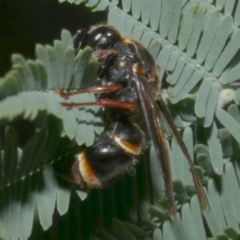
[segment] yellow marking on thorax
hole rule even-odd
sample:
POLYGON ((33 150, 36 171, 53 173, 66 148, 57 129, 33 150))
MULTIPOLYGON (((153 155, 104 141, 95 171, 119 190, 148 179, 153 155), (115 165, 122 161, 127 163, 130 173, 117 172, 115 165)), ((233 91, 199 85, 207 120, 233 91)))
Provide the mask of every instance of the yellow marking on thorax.
POLYGON ((123 41, 125 44, 133 44, 132 40, 128 39, 129 38, 124 38, 123 41))
POLYGON ((124 61, 119 61, 119 65, 120 67, 124 67, 126 62, 124 61))

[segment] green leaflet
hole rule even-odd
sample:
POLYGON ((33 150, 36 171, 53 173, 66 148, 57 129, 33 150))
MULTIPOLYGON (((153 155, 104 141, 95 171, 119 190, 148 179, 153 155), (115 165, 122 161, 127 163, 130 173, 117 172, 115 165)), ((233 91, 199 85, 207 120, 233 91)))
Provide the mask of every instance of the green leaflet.
POLYGON ((131 34, 132 38, 138 40, 138 41, 140 40, 142 35, 144 31, 144 27, 139 24, 136 24, 134 29, 133 30, 131 34))
POLYGON ((39 215, 39 219, 42 226, 44 230, 48 229, 52 224, 52 216, 54 211, 56 199, 57 194, 55 184, 56 186, 56 180, 54 179, 53 172, 52 168, 47 167, 44 172, 43 178, 48 180, 47 184, 44 182, 40 184, 40 188, 42 184, 46 185, 44 189, 39 191, 39 192, 36 196, 36 201, 39 215))
POLYGON ((163 226, 162 235, 163 235, 163 239, 170 239, 170 240, 174 239, 173 233, 171 228, 171 224, 168 220, 163 226))
POLYGON ((180 1, 173 1, 172 16, 169 28, 168 35, 169 42, 173 44, 176 40, 177 38, 179 25, 180 23, 181 9, 180 7, 181 3, 180 1))
POLYGON ((195 11, 192 17, 193 24, 193 28, 192 31, 191 36, 187 45, 187 52, 188 56, 193 57, 194 53, 195 54, 197 46, 198 46, 198 42, 196 42, 196 39, 199 39, 200 37, 201 32, 203 23, 203 9, 200 7, 198 7, 195 11))
POLYGON ((73 80, 72 78, 71 87, 69 88, 75 89, 79 89, 81 85, 81 81, 82 81, 84 75, 84 71, 86 68, 91 56, 92 52, 93 51, 89 48, 84 51, 79 51, 78 55, 76 57, 76 63, 74 71, 73 80))
POLYGON ((226 128, 233 136, 239 143, 240 141, 239 134, 240 128, 239 124, 228 114, 224 111, 220 109, 218 109, 216 115, 218 119, 226 128))
MULTIPOLYGON (((143 5, 142 17, 145 18, 146 18, 146 14, 148 17, 148 21, 150 17, 150 22, 151 30, 154 31, 158 31, 160 22, 161 11, 162 9, 162 5, 159 1, 155 0, 148 2, 148 6, 143 5), (158 9, 158 11, 151 11, 151 9, 158 9), (145 11, 146 8, 146 13, 145 11)), ((147 21, 144 19, 146 21, 146 25, 147 25, 147 21)))
POLYGON ((239 79, 238 78, 238 77, 240 73, 240 66, 238 66, 234 68, 227 72, 222 75, 220 80, 222 84, 225 84, 233 82, 239 79))
POLYGON ((168 88, 168 92, 173 98, 177 96, 180 92, 193 73, 194 67, 193 65, 187 65, 183 70, 178 80, 177 84, 174 85, 174 87, 170 87, 168 88))
MULTIPOLYGON (((237 31, 233 36, 229 43, 228 44, 223 51, 221 55, 217 61, 213 69, 213 75, 219 77, 222 73, 223 71, 225 75, 225 77, 229 75, 228 71, 226 72, 224 72, 225 67, 226 68, 228 63, 233 59, 237 51, 239 50, 240 46, 239 42, 240 38, 240 31, 237 31)), ((230 79, 225 82, 221 82, 224 84, 231 82, 232 80, 230 79)), ((231 68, 230 71, 232 70, 231 68)))
MULTIPOLYGON (((176 84, 177 81, 180 75, 184 68, 186 63, 186 59, 183 57, 179 57, 174 69, 170 69, 171 71, 167 78, 167 81, 172 85, 176 84)), ((173 57, 175 57, 174 55, 173 57)))
POLYGON ((237 179, 237 177, 234 171, 234 167, 232 163, 228 162, 226 165, 226 169, 225 174, 227 184, 229 193, 231 197, 230 199, 231 203, 233 206, 235 212, 235 216, 239 222, 239 216, 238 214, 240 210, 237 202, 237 198, 240 194, 239 189, 239 185, 237 179))
POLYGON ((184 13, 183 19, 181 23, 180 32, 178 37, 179 45, 180 49, 183 50, 185 49, 189 41, 192 34, 193 29, 194 25, 194 20, 191 19, 194 18, 195 13, 199 6, 195 5, 191 7, 190 7, 185 14, 184 13))
POLYGON ((209 13, 209 18, 207 22, 207 24, 204 30, 202 38, 197 51, 197 61, 200 63, 202 63, 205 59, 207 55, 210 50, 214 37, 218 28, 219 22, 220 21, 219 16, 217 12, 211 12, 213 13, 209 13))
POLYGON ((172 48, 168 45, 161 49, 161 50, 156 60, 156 62, 160 67, 161 65, 160 74, 160 79, 162 79, 167 66, 167 63, 171 53, 172 49, 172 48))
POLYGON ((194 234, 195 236, 195 231, 193 223, 193 221, 191 221, 191 216, 190 218, 191 214, 190 205, 187 203, 183 205, 181 213, 182 214, 182 218, 183 228, 184 234, 186 239, 193 239, 195 238, 194 234))
MULTIPOLYGON (((168 0, 163 0, 161 6, 160 24, 160 34, 164 39, 167 35, 169 30, 170 22, 171 24, 172 12, 173 14, 172 10, 174 3, 174 1, 172 0, 166 1, 168 0)), ((155 11, 158 12, 160 11, 155 11)))
POLYGON ((29 66, 25 61, 22 56, 18 55, 13 55, 12 58, 13 67, 17 65, 22 67, 20 71, 21 79, 22 90, 23 89, 27 89, 31 90, 35 87, 33 75, 31 70, 29 66))
POLYGON ((156 228, 153 233, 153 240, 162 240, 163 239, 162 236, 162 232, 157 228, 156 228))
POLYGON ((208 100, 211 89, 211 81, 208 79, 207 79, 203 81, 197 95, 195 106, 195 111, 196 115, 200 118, 204 117, 206 113, 206 108, 207 100, 208 100))
POLYGON ((132 0, 132 4, 131 8, 132 10, 132 14, 135 19, 139 19, 139 18, 141 14, 142 9, 140 8, 142 7, 141 4, 139 0, 132 0))
POLYGON ((199 216, 201 216, 201 212, 199 210, 198 205, 198 201, 196 196, 192 197, 191 200, 190 204, 191 210, 191 215, 193 220, 192 222, 196 238, 197 239, 206 239, 206 232, 204 228, 204 226, 203 219, 199 216))
POLYGON ((210 154, 212 165, 213 168, 215 173, 221 175, 223 171, 223 166, 222 149, 219 140, 217 136, 218 132, 217 133, 217 128, 215 123, 213 123, 211 132, 211 136, 209 138, 208 143, 210 154))
POLYGON ((68 188, 59 188, 57 192, 57 201, 56 206, 57 204, 57 209, 60 215, 63 215, 68 211, 70 199, 70 193, 71 193, 68 188))
POLYGON ((152 36, 150 30, 148 31, 150 32, 146 31, 145 31, 141 37, 140 41, 141 39, 141 41, 144 45, 145 46, 149 47, 150 45, 151 40, 152 42, 152 36))
MULTIPOLYGON (((149 0, 151 1, 142 1, 142 13, 141 11, 142 22, 144 25, 148 25, 149 21, 150 21, 151 14, 151 10, 153 5, 154 0, 149 0)), ((151 18, 152 19, 153 19, 151 22, 153 21, 157 23, 155 24, 158 25, 157 20, 155 20, 155 18, 151 18)), ((162 4, 158 4, 159 8, 161 5, 162 4)), ((159 13, 158 14, 159 16, 159 13)))
POLYGON ((131 1, 125 0, 123 0, 122 3, 122 7, 123 11, 127 13, 128 12, 130 11, 131 7, 131 1))
POLYGON ((208 70, 212 69, 212 68, 220 54, 223 48, 224 47, 230 33, 231 33, 232 27, 232 19, 230 16, 226 16, 226 17, 222 19, 212 43, 211 47, 207 55, 205 62, 205 66, 207 69, 208 70))

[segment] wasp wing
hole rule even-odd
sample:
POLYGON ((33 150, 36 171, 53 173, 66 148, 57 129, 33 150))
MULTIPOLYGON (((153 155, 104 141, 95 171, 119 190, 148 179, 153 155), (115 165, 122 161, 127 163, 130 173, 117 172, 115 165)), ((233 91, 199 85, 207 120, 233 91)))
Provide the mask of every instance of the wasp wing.
POLYGON ((165 185, 166 192, 170 203, 169 216, 171 218, 175 217, 176 211, 173 190, 171 174, 169 157, 168 153, 167 146, 163 130, 157 117, 154 100, 152 98, 145 81, 144 77, 137 75, 139 76, 134 76, 134 80, 141 107, 145 120, 148 131, 151 138, 157 154, 159 166, 163 173, 163 177, 165 185))
POLYGON ((195 169, 194 164, 190 156, 186 146, 183 141, 181 136, 176 128, 167 108, 161 96, 159 96, 159 98, 156 102, 162 114, 169 126, 175 138, 181 149, 188 161, 192 175, 197 195, 199 200, 200 206, 202 210, 210 210, 210 206, 205 192, 203 188, 197 173, 195 169))

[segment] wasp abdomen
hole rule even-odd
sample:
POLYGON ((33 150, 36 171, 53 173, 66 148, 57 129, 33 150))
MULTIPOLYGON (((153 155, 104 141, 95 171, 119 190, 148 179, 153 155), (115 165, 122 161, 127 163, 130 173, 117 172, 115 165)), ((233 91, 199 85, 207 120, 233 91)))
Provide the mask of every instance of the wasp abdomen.
POLYGON ((125 173, 129 168, 135 164, 136 160, 135 156, 139 155, 144 145, 144 135, 140 129, 134 124, 130 122, 130 120, 125 118, 125 119, 118 120, 110 125, 110 127, 103 134, 96 138, 94 144, 75 156, 75 161, 72 167, 72 174, 76 182, 81 185, 87 185, 90 187, 98 187, 107 183, 115 179, 125 173))

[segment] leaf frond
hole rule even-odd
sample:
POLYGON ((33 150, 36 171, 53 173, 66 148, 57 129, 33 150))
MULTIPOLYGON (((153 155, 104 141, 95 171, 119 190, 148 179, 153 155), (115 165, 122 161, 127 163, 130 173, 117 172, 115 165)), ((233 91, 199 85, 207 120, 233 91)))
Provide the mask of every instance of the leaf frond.
POLYGON ((168 101, 169 108, 177 127, 183 128, 183 139, 191 155, 196 155, 196 169, 205 187, 211 206, 211 211, 201 214, 190 173, 184 157, 174 139, 170 141, 169 148, 178 212, 173 222, 167 219, 167 201, 164 197, 164 188, 162 179, 157 168, 157 161, 154 150, 151 146, 141 157, 136 176, 132 177, 128 176, 105 189, 91 191, 87 193, 77 189, 55 176, 52 165, 62 157, 67 157, 70 153, 60 151, 63 145, 75 143, 90 146, 94 140, 95 132, 100 133, 103 129, 101 125, 102 121, 96 108, 67 109, 61 106, 61 102, 90 102, 94 100, 94 95, 86 94, 63 99, 54 91, 58 89, 71 90, 92 86, 96 76, 98 65, 96 59, 92 58, 90 49, 85 49, 75 56, 70 32, 62 30, 61 40, 55 40, 52 46, 36 45, 36 60, 25 60, 21 55, 13 54, 12 59, 13 67, 0 81, 0 122, 9 124, 19 116, 35 124, 35 132, 23 149, 19 147, 17 133, 12 126, 4 128, 3 144, 0 156, 0 230, 2 239, 26 239, 30 237, 36 216, 46 234, 51 234, 67 239, 129 239, 164 239, 205 239, 209 237, 238 239, 239 235, 240 208, 238 203, 240 191, 239 181, 240 175, 239 160, 240 144, 239 81, 240 66, 239 59, 240 37, 240 3, 232 1, 155 0, 147 1, 68 0, 69 3, 79 4, 83 3, 93 11, 108 10, 108 22, 116 27, 123 35, 142 42, 152 54, 160 70, 159 76, 164 79, 164 72, 167 72, 168 89, 162 93, 168 101), (59 224, 55 224, 55 215, 63 215, 59 224), (93 228, 95 219, 99 220, 97 228, 93 228), (69 231, 68 225, 74 230, 69 231))

